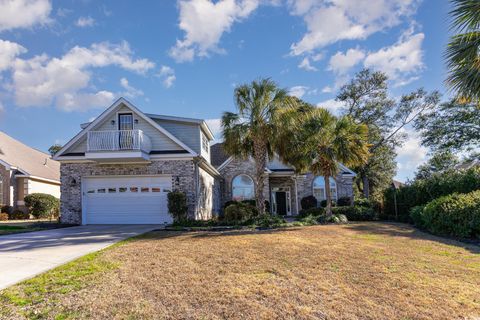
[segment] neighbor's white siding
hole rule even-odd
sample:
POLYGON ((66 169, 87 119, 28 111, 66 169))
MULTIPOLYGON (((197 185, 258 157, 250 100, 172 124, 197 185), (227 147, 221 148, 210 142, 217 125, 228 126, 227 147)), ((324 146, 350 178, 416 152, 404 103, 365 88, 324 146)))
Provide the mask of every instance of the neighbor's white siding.
POLYGON ((55 184, 48 183, 36 180, 30 179, 29 178, 27 183, 26 190, 27 188, 25 195, 35 193, 43 193, 50 194, 54 196, 59 199, 60 199, 60 186, 55 184))

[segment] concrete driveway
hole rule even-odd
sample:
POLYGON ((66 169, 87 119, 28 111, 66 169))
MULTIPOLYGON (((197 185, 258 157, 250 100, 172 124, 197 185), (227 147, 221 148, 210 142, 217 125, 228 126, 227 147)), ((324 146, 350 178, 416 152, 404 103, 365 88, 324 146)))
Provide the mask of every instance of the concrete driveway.
POLYGON ((90 225, 51 230, 0 236, 0 290, 70 261, 82 256, 102 249, 124 239, 164 227, 159 225, 90 225))

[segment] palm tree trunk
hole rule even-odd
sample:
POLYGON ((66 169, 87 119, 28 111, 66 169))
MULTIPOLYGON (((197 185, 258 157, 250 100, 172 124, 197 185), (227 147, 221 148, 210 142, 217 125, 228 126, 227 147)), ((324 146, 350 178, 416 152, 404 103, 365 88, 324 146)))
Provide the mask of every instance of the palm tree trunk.
POLYGON ((265 177, 265 172, 267 153, 267 147, 263 141, 258 141, 260 142, 254 144, 254 157, 256 169, 256 186, 255 190, 256 206, 260 214, 265 214, 265 202, 264 195, 263 191, 265 183, 264 181, 265 177))
POLYGON ((332 215, 331 196, 330 181, 330 177, 328 176, 324 176, 325 184, 326 203, 326 212, 327 216, 331 216, 332 215))
POLYGON ((369 199, 370 193, 370 187, 369 182, 370 182, 367 176, 368 175, 363 175, 362 179, 363 185, 363 193, 365 198, 368 199, 369 199))

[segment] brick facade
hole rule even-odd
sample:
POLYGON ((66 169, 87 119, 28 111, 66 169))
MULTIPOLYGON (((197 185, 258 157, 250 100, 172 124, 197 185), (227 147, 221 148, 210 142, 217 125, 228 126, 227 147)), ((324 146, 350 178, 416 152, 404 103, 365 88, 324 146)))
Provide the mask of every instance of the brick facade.
MULTIPOLYGON (((315 175, 310 173, 303 175, 288 175, 276 176, 273 174, 266 177, 264 192, 265 199, 272 202, 271 194, 272 188, 289 188, 291 200, 291 213, 295 215, 301 208, 300 200, 304 197, 313 195, 313 182, 315 175), (299 203, 296 203, 297 199, 299 203), (295 192, 297 193, 295 197, 295 192)), ((221 169, 220 172, 223 178, 221 182, 222 205, 227 201, 231 200, 232 196, 232 180, 237 176, 241 174, 245 174, 251 177, 254 181, 255 163, 251 160, 234 159, 221 169)), ((337 197, 350 197, 353 201, 353 176, 340 174, 335 177, 337 185, 337 197)))
MULTIPOLYGON (((222 206, 226 201, 230 201, 232 198, 232 181, 237 175, 244 174, 252 178, 256 187, 255 174, 255 163, 251 160, 234 159, 219 171, 224 180, 221 181, 221 185, 222 201, 221 199, 222 206)), ((265 182, 264 189, 263 193, 266 200, 270 201, 270 191, 269 180, 267 176, 265 182)))
POLYGON ((0 165, 0 177, 2 180, 2 199, 0 199, 0 205, 11 205, 14 199, 10 199, 11 195, 10 194, 10 188, 12 181, 11 175, 11 171, 6 169, 3 165, 0 165))
POLYGON ((82 177, 95 176, 116 176, 146 175, 167 174, 172 175, 172 183, 173 189, 182 191, 187 195, 188 209, 189 216, 196 219, 195 208, 197 202, 196 195, 196 187, 198 175, 195 175, 195 164, 193 160, 167 160, 163 161, 156 161, 146 164, 115 164, 83 163, 61 163, 61 221, 65 223, 82 224, 82 177))

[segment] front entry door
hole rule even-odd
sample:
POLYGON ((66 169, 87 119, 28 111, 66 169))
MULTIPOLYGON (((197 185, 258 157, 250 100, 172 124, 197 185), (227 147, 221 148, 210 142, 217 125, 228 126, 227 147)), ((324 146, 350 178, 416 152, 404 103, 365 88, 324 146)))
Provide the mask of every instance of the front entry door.
POLYGON ((279 215, 286 215, 287 213, 287 199, 286 192, 280 191, 276 191, 275 194, 276 209, 276 213, 279 215))

